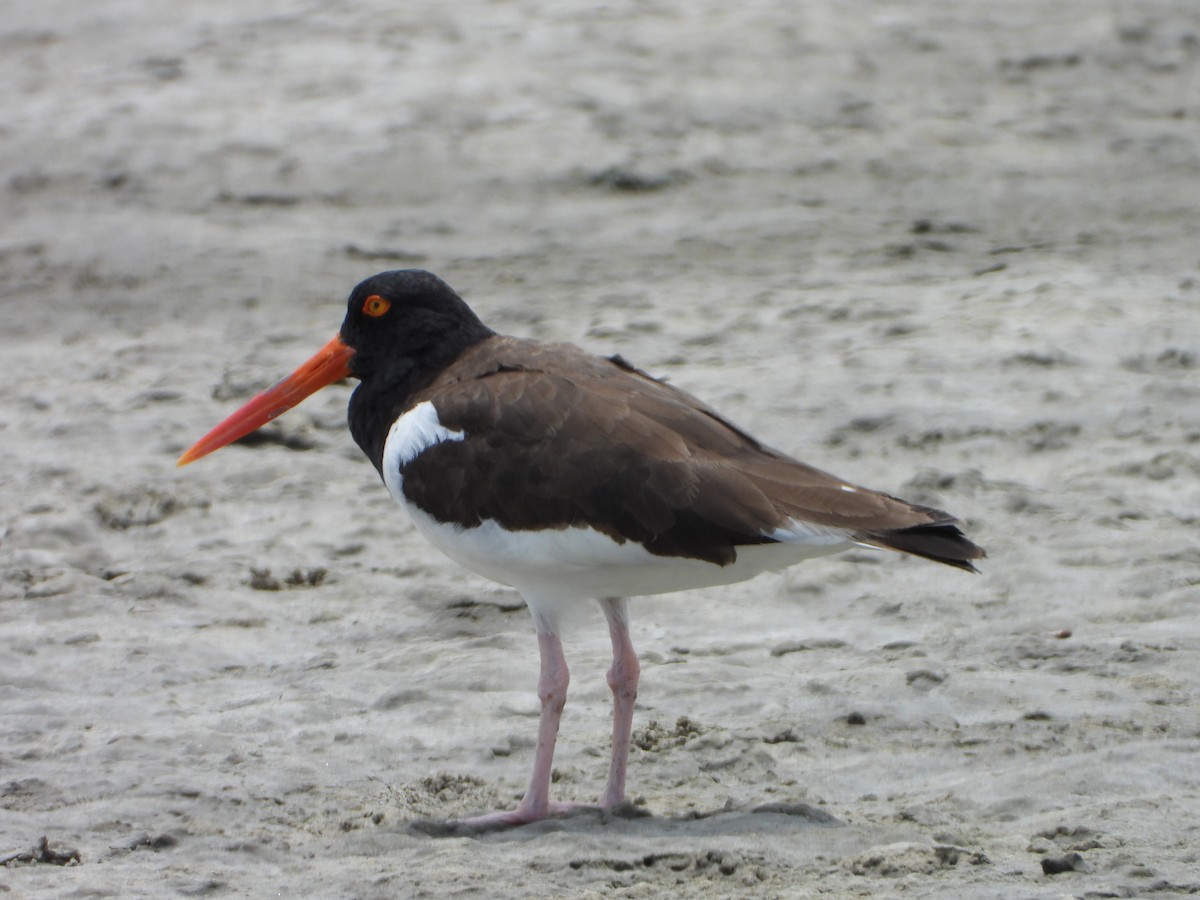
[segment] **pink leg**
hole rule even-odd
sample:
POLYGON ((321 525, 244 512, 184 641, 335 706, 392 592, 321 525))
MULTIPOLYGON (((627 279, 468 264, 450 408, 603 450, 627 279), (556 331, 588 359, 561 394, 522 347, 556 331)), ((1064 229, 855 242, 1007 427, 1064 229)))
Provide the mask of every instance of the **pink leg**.
POLYGON ((534 766, 528 789, 518 809, 527 811, 531 821, 545 817, 550 811, 549 793, 554 752, 569 681, 569 673, 559 636, 555 632, 539 632, 538 637, 541 661, 541 670, 538 687, 539 698, 542 704, 534 766))
MULTIPOLYGON (((527 791, 517 808, 509 812, 499 812, 449 823, 448 833, 474 832, 530 823, 577 808, 577 804, 553 802, 549 798, 554 750, 569 682, 569 673, 559 636, 553 626, 539 622, 538 637, 541 660, 541 670, 538 690, 542 706, 533 771, 527 791)), ((613 662, 606 678, 614 696, 614 711, 611 762, 606 786, 600 802, 601 809, 609 810, 623 803, 634 708, 640 671, 640 665, 629 635, 627 601, 622 598, 610 598, 599 601, 608 622, 613 649, 613 662)))
POLYGON ((454 824, 473 829, 526 824, 569 810, 573 805, 552 803, 549 796, 554 750, 569 682, 569 673, 559 636, 555 631, 539 629, 538 636, 541 664, 538 691, 542 706, 539 724, 534 766, 528 789, 517 809, 507 812, 499 812, 459 821, 454 824))
POLYGON ((600 602, 608 622, 613 649, 613 663, 607 674, 607 680, 614 697, 614 709, 611 760, 607 783, 600 802, 601 808, 608 810, 624 802, 628 758, 634 709, 640 672, 640 665, 631 641, 628 626, 628 604, 624 598, 608 598, 600 602))

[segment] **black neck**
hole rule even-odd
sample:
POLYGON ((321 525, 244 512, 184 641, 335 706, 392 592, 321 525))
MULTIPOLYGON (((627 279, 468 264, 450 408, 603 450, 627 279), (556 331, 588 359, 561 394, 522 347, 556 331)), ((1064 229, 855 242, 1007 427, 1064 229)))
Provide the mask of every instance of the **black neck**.
POLYGON ((456 336, 458 340, 440 342, 417 357, 401 357, 390 361, 387 368, 364 377, 351 396, 348 413, 348 423, 353 438, 381 475, 384 446, 391 428, 397 418, 413 406, 413 398, 430 384, 470 346, 494 336, 493 332, 481 323, 479 329, 465 330, 456 336))

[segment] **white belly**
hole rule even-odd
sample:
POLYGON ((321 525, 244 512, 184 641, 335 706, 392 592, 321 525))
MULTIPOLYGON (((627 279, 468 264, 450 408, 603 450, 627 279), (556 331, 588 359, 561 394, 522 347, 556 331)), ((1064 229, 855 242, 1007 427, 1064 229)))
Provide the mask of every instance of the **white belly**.
POLYGON ((847 549, 852 542, 827 538, 819 543, 781 543, 750 545, 738 548, 737 560, 726 567, 700 560, 651 554, 639 544, 628 540, 622 544, 595 529, 579 527, 514 532, 503 529, 493 521, 485 521, 479 527, 468 528, 440 523, 407 501, 402 494, 396 497, 424 536, 450 558, 482 576, 517 589, 528 599, 535 596, 568 600, 657 594, 738 582, 765 572, 786 568, 806 559, 847 549))

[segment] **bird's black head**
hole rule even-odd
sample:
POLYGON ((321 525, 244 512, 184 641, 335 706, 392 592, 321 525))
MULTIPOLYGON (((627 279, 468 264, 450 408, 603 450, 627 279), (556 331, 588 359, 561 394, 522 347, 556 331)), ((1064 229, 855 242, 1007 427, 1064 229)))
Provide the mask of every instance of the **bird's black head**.
POLYGON ((424 270, 398 270, 381 273, 361 282, 350 294, 347 314, 340 331, 340 340, 353 353, 348 362, 349 374, 361 381, 351 397, 348 419, 353 438, 380 471, 383 451, 390 427, 398 415, 409 407, 413 395, 428 385, 467 348, 494 334, 445 282, 424 270))
POLYGON ((350 401, 350 427, 356 440, 379 469, 388 430, 396 415, 406 409, 413 394, 433 381, 441 370, 455 360, 464 350, 493 334, 450 287, 431 273, 420 270, 400 270, 382 273, 360 283, 350 295, 348 312, 339 333, 290 376, 258 395, 210 431, 179 458, 179 466, 198 459, 261 427, 321 388, 352 375, 361 380, 350 401))
POLYGON ((351 374, 365 382, 380 380, 391 386, 410 379, 415 372, 435 373, 458 356, 465 348, 493 334, 452 288, 432 273, 417 269, 386 271, 363 281, 350 293, 347 314, 340 330, 341 340, 355 352, 349 366, 351 374))

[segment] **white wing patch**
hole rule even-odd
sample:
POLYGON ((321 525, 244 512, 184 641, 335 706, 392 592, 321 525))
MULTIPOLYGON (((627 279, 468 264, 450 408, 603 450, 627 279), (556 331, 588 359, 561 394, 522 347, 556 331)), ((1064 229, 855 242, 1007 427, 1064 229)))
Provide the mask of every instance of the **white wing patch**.
MULTIPOLYGON (((813 523, 799 521, 792 519, 786 525, 764 535, 772 540, 782 543, 827 552, 836 552, 825 548, 848 546, 850 539, 848 530, 823 526, 813 523)), ((739 553, 743 552, 745 548, 739 548, 739 553)))
POLYGON ((401 469, 430 447, 445 441, 459 441, 464 439, 465 433, 461 431, 452 431, 441 424, 436 409, 431 401, 424 401, 401 415, 392 426, 385 442, 382 464, 384 482, 393 497, 402 501, 403 495, 403 480, 401 469))

